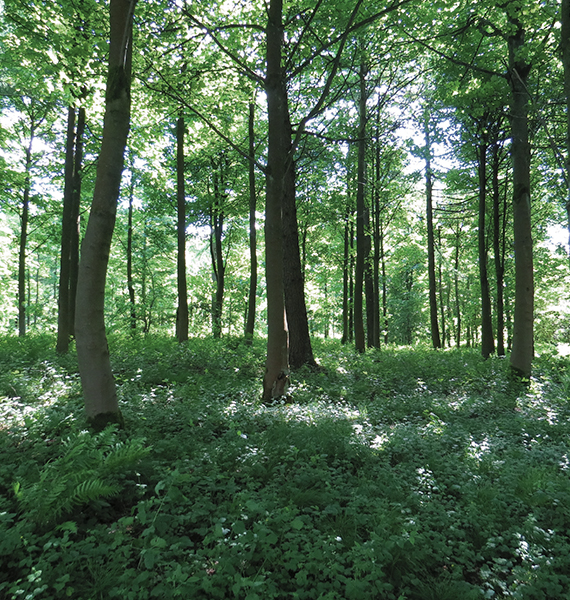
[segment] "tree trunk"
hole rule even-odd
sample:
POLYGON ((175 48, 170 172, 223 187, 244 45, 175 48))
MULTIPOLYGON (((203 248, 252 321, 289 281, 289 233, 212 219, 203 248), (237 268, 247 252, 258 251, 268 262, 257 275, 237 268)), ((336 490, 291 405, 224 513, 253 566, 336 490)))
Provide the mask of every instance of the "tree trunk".
POLYGON ((222 243, 224 215, 222 205, 223 202, 221 194, 220 186, 222 182, 218 177, 218 173, 214 170, 214 200, 210 215, 211 225, 211 229, 210 246, 213 272, 216 287, 215 289, 212 307, 212 334, 215 339, 220 339, 222 331, 222 314, 225 279, 225 266, 223 258, 222 243))
POLYGON ((359 72, 360 93, 358 110, 359 114, 358 139, 357 180, 356 211, 356 262, 354 288, 354 327, 355 347, 357 351, 363 353, 365 349, 365 340, 363 294, 365 269, 367 257, 366 252, 365 211, 365 163, 366 141, 366 124, 367 120, 366 109, 366 83, 367 67, 362 63, 359 72))
POLYGON ((133 210, 134 188, 134 174, 131 168, 131 177, 129 198, 128 213, 127 247, 127 284, 130 308, 130 327, 132 332, 136 332, 136 314, 135 293, 133 281, 133 259, 132 255, 133 227, 133 210))
POLYGON ((350 195, 347 201, 345 216, 344 237, 343 270, 343 310, 342 314, 343 332, 341 342, 344 346, 349 340, 349 310, 350 304, 349 289, 350 250, 350 228, 351 218, 350 195))
POLYGON ((56 351, 61 354, 67 353, 69 349, 71 323, 70 308, 70 295, 69 291, 71 264, 72 212, 74 176, 74 153, 76 136, 75 131, 76 111, 73 106, 69 106, 68 110, 64 175, 64 184, 61 238, 60 271, 58 293, 58 327, 56 347, 56 351))
MULTIPOLYGON (((380 346, 380 275, 381 253, 381 219, 380 196, 380 145, 378 124, 376 128, 375 169, 375 173, 373 191, 373 253, 374 257, 373 264, 373 291, 372 295, 373 305, 373 328, 372 345, 378 349, 380 346)), ((378 110, 378 120, 380 110, 378 110)))
POLYGON ((456 344, 457 348, 460 348, 461 340, 461 304, 459 290, 459 283, 460 245, 461 225, 458 224, 457 230, 455 234, 456 240, 454 260, 454 277, 455 299, 456 325, 456 344))
POLYGON ((253 103, 249 104, 249 156, 250 154, 249 167, 249 239, 250 261, 250 275, 245 332, 246 340, 250 342, 253 338, 254 332, 256 308, 257 282, 257 250, 256 227, 256 206, 257 202, 256 195, 255 168, 254 160, 255 156, 254 117, 254 113, 255 107, 253 103))
POLYGON ((487 155, 487 141, 481 142, 477 150, 478 164, 479 192, 478 221, 478 252, 479 272, 481 292, 481 330, 482 334, 481 343, 481 350, 482 356, 486 359, 495 351, 493 337, 490 292, 487 269, 486 228, 486 191, 487 179, 486 175, 487 155))
POLYGON ((79 263, 80 245, 80 212, 82 181, 83 149, 86 114, 85 108, 80 107, 78 113, 76 132, 76 140, 74 164, 73 190, 71 223, 70 269, 69 283, 70 335, 75 336, 75 318, 79 263))
POLYGON ((18 279, 18 318, 19 336, 23 338, 26 334, 26 316, 27 312, 26 307, 27 302, 26 295, 26 250, 28 233, 29 211, 29 202, 31 179, 30 173, 31 167, 31 149, 26 149, 26 170, 22 204, 20 237, 19 244, 18 279))
POLYGON ((528 105, 529 101, 528 78, 530 67, 526 62, 524 56, 524 30, 519 20, 514 17, 510 17, 511 24, 516 27, 516 32, 508 38, 509 52, 509 72, 512 95, 511 100, 511 117, 512 139, 511 151, 513 164, 513 203, 515 270, 515 300, 512 350, 510 360, 511 367, 517 375, 526 378, 530 377, 534 351, 533 330, 534 288, 532 234, 531 228, 530 147, 528 135, 528 105))
POLYGON ((442 249, 441 236, 441 228, 438 226, 438 256, 439 258, 437 268, 438 266, 438 278, 439 300, 439 304, 441 324, 441 344, 444 349, 446 345, 446 336, 448 336, 446 325, 445 310, 446 306, 443 282, 443 275, 442 254, 441 247, 442 249))
POLYGON ((431 144, 428 117, 427 112, 424 117, 425 154, 426 172, 426 212, 428 247, 428 271, 429 293, 430 319, 430 328, 433 347, 437 349, 441 347, 440 335, 438 325, 437 302, 436 280, 435 267, 435 251, 433 221, 433 173, 431 167, 431 144))
POLYGON ((287 104, 285 80, 281 60, 283 43, 282 0, 270 0, 266 36, 266 52, 267 72, 265 82, 268 117, 268 152, 266 188, 265 243, 268 334, 266 368, 263 384, 263 400, 267 401, 283 395, 287 389, 289 377, 288 352, 288 338, 285 317, 284 295, 282 209, 285 171, 288 158, 287 104))
POLYGON ((566 177, 566 204, 567 224, 569 240, 569 247, 568 251, 570 257, 570 0, 562 0, 561 5, 561 45, 564 79, 564 91, 566 106, 566 159, 565 163, 566 177))
POLYGON ((283 267, 285 302, 288 328, 289 332, 289 363, 291 368, 297 369, 305 365, 313 367, 317 366, 312 350, 304 292, 304 282, 299 243, 295 190, 296 186, 295 177, 295 163, 291 158, 288 163, 288 167, 285 173, 282 216, 283 220, 283 238, 284 260, 283 267))
POLYGON ((350 258, 348 268, 348 343, 351 344, 354 340, 354 265, 354 220, 351 218, 350 225, 350 258))
MULTIPOLYGON (((497 341, 497 356, 505 356, 504 337, 504 296, 503 292, 504 282, 504 238, 501 246, 501 232, 505 228, 501 227, 499 174, 500 168, 500 161, 498 140, 494 141, 492 155, 492 172, 493 206, 493 244, 496 286, 497 290, 496 301, 497 341)), ((504 214, 502 219, 506 219, 506 214, 504 214)))
POLYGON ((130 82, 132 45, 132 16, 135 0, 110 0, 110 33, 109 66, 102 144, 98 160, 94 194, 88 223, 82 247, 82 253, 79 270, 76 311, 76 334, 78 359, 87 416, 90 422, 96 427, 103 427, 109 422, 123 422, 118 404, 114 378, 112 373, 104 320, 105 284, 112 236, 115 222, 125 150, 130 124, 130 82))
POLYGON ((386 263, 386 259, 384 247, 384 228, 382 227, 380 231, 380 235, 379 239, 380 243, 380 259, 381 265, 382 287, 382 324, 384 332, 384 344, 388 344, 389 339, 388 320, 387 297, 387 284, 386 263))
POLYGON ((177 120, 176 138, 177 140, 177 165, 176 169, 177 175, 177 276, 178 304, 176 316, 176 333, 177 341, 181 343, 188 340, 188 307, 187 288, 186 265, 186 206, 184 172, 185 161, 184 154, 184 141, 185 125, 184 118, 181 114, 177 120))

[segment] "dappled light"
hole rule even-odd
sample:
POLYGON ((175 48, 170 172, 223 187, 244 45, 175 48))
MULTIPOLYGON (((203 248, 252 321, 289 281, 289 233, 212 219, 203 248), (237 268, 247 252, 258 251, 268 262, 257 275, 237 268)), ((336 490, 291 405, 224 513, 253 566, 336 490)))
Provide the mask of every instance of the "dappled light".
POLYGON ((56 596, 64 579, 79 599, 94 584, 97 571, 107 573, 101 592, 111 597, 123 590, 162 589, 166 597, 208 597, 212 589, 231 591, 238 581, 241 589, 276 598, 302 589, 312 598, 316 588, 329 589, 340 599, 355 585, 370 599, 381 589, 384 598, 523 598, 548 590, 551 598, 563 598, 566 576, 570 452, 567 398, 558 394, 566 378, 562 362, 543 363, 529 386, 510 383, 505 361, 482 361, 476 352, 433 353, 421 348, 382 351, 382 357, 349 355, 332 342, 318 346, 325 369, 297 373, 287 396, 268 404, 260 402, 257 364, 264 346, 227 345, 211 340, 197 340, 182 346, 156 338, 133 353, 132 341, 113 340, 121 408, 129 435, 113 427, 103 434, 91 434, 83 429, 76 375, 70 357, 44 359, 41 352, 14 362, 7 353, 0 357, 6 376, 2 406, 4 429, 0 429, 1 547, 21 579, 0 581, 3 590, 26 590, 28 556, 19 531, 34 543, 35 578, 56 596), (9 390, 19 384, 22 396, 10 396, 9 390), (80 565, 89 559, 89 571, 80 565))

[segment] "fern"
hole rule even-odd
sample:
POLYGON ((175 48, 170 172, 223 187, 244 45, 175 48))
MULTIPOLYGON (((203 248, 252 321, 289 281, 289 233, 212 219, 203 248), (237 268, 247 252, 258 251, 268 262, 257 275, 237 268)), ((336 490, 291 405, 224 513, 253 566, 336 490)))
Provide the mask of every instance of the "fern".
POLYGON ((121 491, 120 480, 137 465, 140 460, 148 454, 148 449, 144 447, 144 440, 136 439, 123 442, 117 439, 118 432, 116 427, 110 427, 94 435, 86 430, 66 438, 62 455, 48 463, 41 469, 38 480, 18 482, 14 484, 14 490, 22 508, 34 522, 40 525, 47 525, 67 515, 78 506, 118 495, 121 491))

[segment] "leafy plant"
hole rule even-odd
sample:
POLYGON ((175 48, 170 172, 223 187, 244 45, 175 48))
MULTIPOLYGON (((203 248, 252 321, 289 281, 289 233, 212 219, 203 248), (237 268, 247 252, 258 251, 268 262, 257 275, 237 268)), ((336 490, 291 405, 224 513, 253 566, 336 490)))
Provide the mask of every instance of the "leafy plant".
POLYGON ((68 516, 75 507, 115 496, 123 489, 122 480, 128 472, 133 470, 142 458, 148 455, 149 449, 144 446, 144 440, 139 438, 123 441, 119 440, 117 426, 112 426, 95 435, 88 431, 78 432, 62 441, 62 452, 60 456, 52 460, 40 469, 38 478, 34 481, 18 481, 14 483, 14 492, 22 509, 27 513, 27 517, 40 525, 45 526, 52 524, 64 516, 68 516))

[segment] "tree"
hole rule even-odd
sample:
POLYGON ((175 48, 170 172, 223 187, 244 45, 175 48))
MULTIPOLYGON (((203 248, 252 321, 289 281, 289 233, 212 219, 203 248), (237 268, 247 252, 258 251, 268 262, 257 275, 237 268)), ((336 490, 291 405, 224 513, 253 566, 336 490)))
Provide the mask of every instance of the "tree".
POLYGON ((132 20, 136 0, 111 0, 109 10, 110 22, 109 67, 105 100, 106 107, 101 148, 98 161, 94 194, 80 259, 76 309, 76 336, 78 360, 87 416, 90 422, 99 427, 113 421, 121 422, 122 418, 118 403, 113 374, 111 369, 104 317, 105 285, 111 240, 114 228, 125 150, 130 124, 130 104, 132 37, 132 20))
MULTIPOLYGON (((246 340, 250 342, 253 337, 254 333, 256 306, 257 284, 257 243, 256 220, 257 197, 255 171, 255 160, 250 160, 249 159, 248 164, 249 204, 249 237, 250 267, 249 288, 247 304, 247 311, 245 329, 245 334, 246 340)), ((250 101, 249 106, 248 131, 249 155, 255 159, 255 104, 250 101)))
POLYGON ((430 128, 430 116, 428 111, 424 109, 423 119, 424 149, 426 191, 426 214, 427 236, 428 268, 429 293, 430 325, 432 344, 435 349, 441 348, 441 344, 438 320, 435 263, 435 244, 433 218, 433 173, 431 163, 432 148, 430 128))
POLYGON ((522 7, 511 1, 507 6, 508 19, 513 31, 508 37, 508 78, 511 88, 511 128, 512 140, 511 153, 513 165, 513 213, 515 268, 515 299, 513 341, 510 364, 516 374, 525 377, 530 377, 534 352, 534 338, 533 334, 534 306, 533 245, 532 241, 530 167, 531 159, 528 125, 528 114, 530 98, 529 87, 529 76, 531 68, 525 54, 525 30, 522 19, 522 7))
POLYGON ((176 133, 176 162, 177 190, 177 274, 178 306, 176 314, 176 335, 178 342, 185 342, 188 338, 188 305, 187 286, 186 263, 186 206, 185 183, 184 133, 185 125, 184 116, 180 115, 177 120, 176 133))
POLYGON ((366 104, 367 98, 366 83, 367 67, 362 61, 359 71, 358 130, 357 186, 356 201, 356 258, 354 300, 354 333, 356 350, 361 353, 365 351, 365 335, 363 301, 363 288, 365 271, 369 247, 369 237, 365 227, 368 213, 365 201, 365 187, 366 125, 367 121, 366 104))

